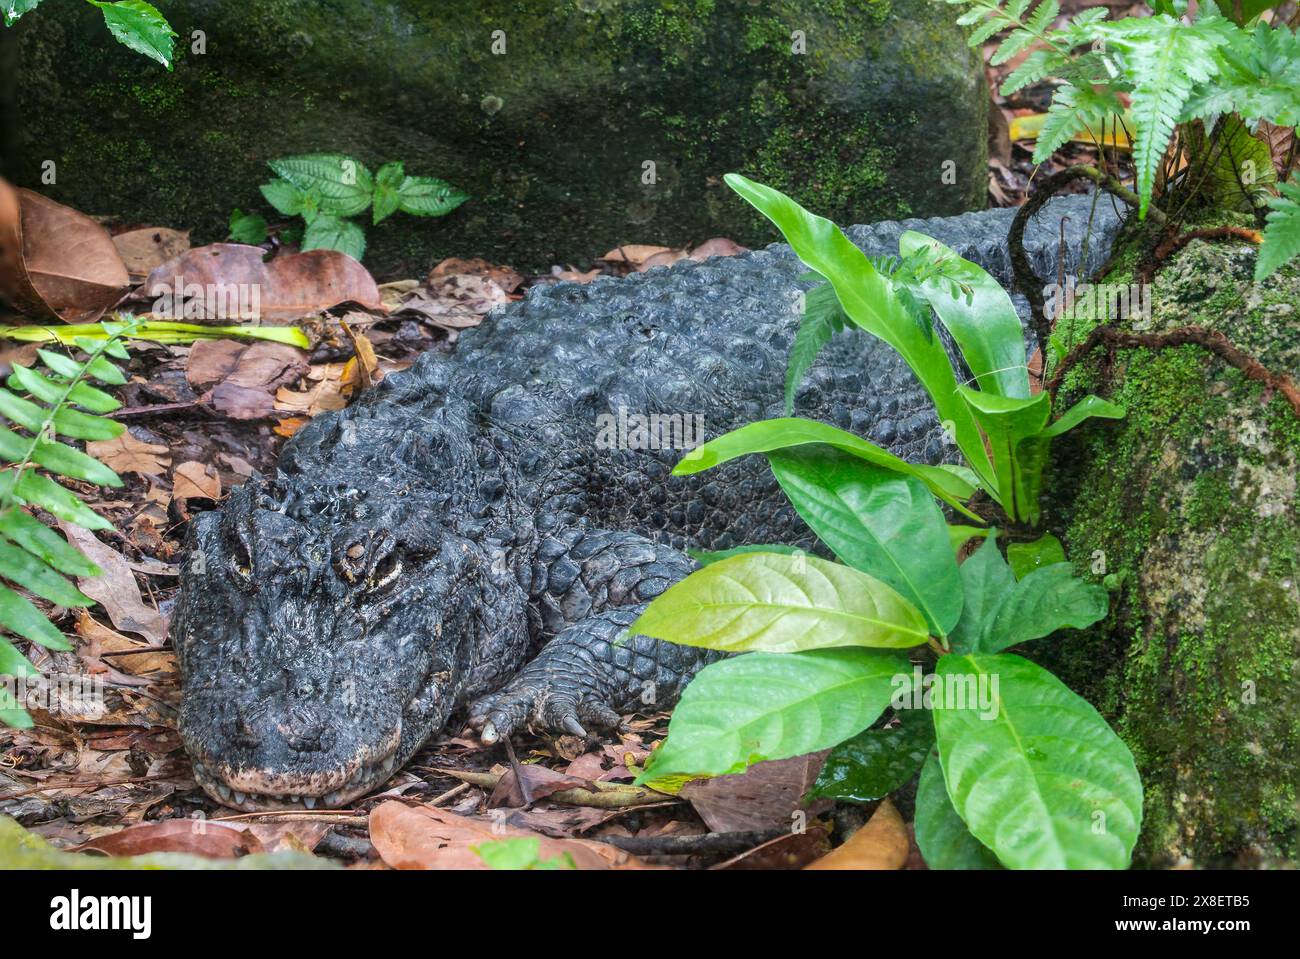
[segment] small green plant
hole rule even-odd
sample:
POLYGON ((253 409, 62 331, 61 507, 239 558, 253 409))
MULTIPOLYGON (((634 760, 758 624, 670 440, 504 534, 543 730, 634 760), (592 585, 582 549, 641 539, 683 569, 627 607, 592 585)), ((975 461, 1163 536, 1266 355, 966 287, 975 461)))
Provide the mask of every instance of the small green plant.
MULTIPOLYGON (((1022 328, 1007 293, 985 272, 922 234, 905 234, 892 272, 879 270, 832 222, 810 214, 778 192, 733 175, 726 182, 777 224, 804 263, 829 282, 839 312, 820 302, 810 313, 821 323, 829 313, 886 341, 904 357, 929 393, 969 466, 913 465, 853 434, 795 416, 750 424, 691 451, 674 470, 687 475, 750 453, 763 453, 790 503, 837 563, 785 547, 757 545, 696 557, 702 567, 655 599, 628 631, 688 645, 749 654, 708 665, 689 685, 672 717, 668 737, 650 757, 639 780, 667 787, 686 778, 737 772, 756 762, 834 749, 813 793, 857 801, 880 798, 920 772, 916 819, 918 843, 934 868, 1125 868, 1142 822, 1142 789, 1133 757, 1095 709, 1044 669, 1008 651, 1011 647, 1100 621, 1109 610, 1105 588, 1077 578, 1053 536, 1017 544, 1004 559, 995 529, 947 524, 938 499, 973 517, 965 502, 980 489, 1014 519, 1036 522, 1043 464, 1050 440, 1090 416, 1121 416, 1120 409, 1091 396, 1053 423, 1048 395, 1030 396, 1022 328), (977 386, 961 385, 943 346, 910 301, 925 303, 955 342, 977 386), (984 543, 960 565, 957 549, 978 535, 984 543), (870 729, 892 707, 899 725, 870 729)), ((791 359, 792 367, 806 369, 807 355, 791 359)))
POLYGON ((542 859, 540 853, 540 839, 533 837, 523 837, 488 841, 471 848, 492 870, 564 870, 577 868, 568 851, 549 859, 542 859))
POLYGON ((1061 10, 1056 0, 944 0, 967 8, 957 22, 974 27, 969 41, 974 47, 1001 33, 1006 34, 991 60, 994 66, 1030 50, 1001 88, 1005 96, 1052 76, 1061 79, 1036 145, 1034 161, 1041 163, 1077 132, 1131 123, 1139 216, 1145 217, 1158 185, 1188 198, 1207 197, 1224 206, 1242 205, 1256 212, 1265 227, 1255 277, 1261 281, 1300 251, 1300 186, 1295 186, 1296 147, 1275 166, 1268 144, 1253 134, 1262 121, 1283 129, 1300 124, 1300 39, 1288 25, 1262 23, 1259 15, 1280 4, 1272 0, 1233 0, 1225 16, 1212 0, 1201 0, 1194 18, 1187 18, 1188 0, 1157 0, 1151 16, 1108 21, 1109 11, 1100 6, 1084 10, 1059 29, 1052 28, 1061 10), (1121 94, 1132 102, 1126 112, 1121 94))
MULTIPOLYGON (((435 217, 447 215, 469 199, 468 195, 438 178, 406 176, 402 162, 388 163, 372 174, 361 162, 342 154, 316 154, 273 159, 268 164, 278 177, 260 188, 267 202, 284 216, 301 216, 305 224, 301 247, 303 251, 318 249, 338 250, 361 261, 366 247, 365 230, 350 218, 372 209, 372 222, 376 225, 398 211, 420 216, 435 217)), ((256 244, 266 240, 266 220, 235 209, 230 222, 230 237, 238 242, 256 244)))
MULTIPOLYGON (((106 335, 100 338, 76 337, 80 357, 41 348, 37 354, 44 370, 16 365, 0 394, 0 434, 0 459, 7 465, 0 474, 0 578, 9 585, 0 584, 0 628, 53 650, 69 650, 71 646, 37 606, 10 586, 15 586, 63 607, 89 606, 92 602, 67 577, 98 576, 100 569, 30 511, 39 508, 60 519, 91 530, 112 528, 110 523, 92 510, 58 478, 111 487, 123 485, 115 471, 58 438, 87 441, 109 440, 123 433, 123 425, 103 416, 121 407, 114 397, 90 384, 123 385, 127 377, 109 358, 128 359, 123 340, 134 333, 134 321, 102 324, 106 335)), ((0 637, 0 674, 22 679, 40 674, 9 640, 0 637)), ((31 726, 31 719, 5 686, 0 685, 0 721, 12 726, 31 726)))
MULTIPOLYGON (((173 67, 175 33, 168 22, 156 8, 143 0, 118 0, 114 3, 103 0, 87 0, 91 5, 100 9, 109 30, 118 41, 132 50, 157 61, 169 70, 173 67)), ((0 10, 6 27, 13 25, 25 14, 35 9, 43 0, 0 0, 0 10)))

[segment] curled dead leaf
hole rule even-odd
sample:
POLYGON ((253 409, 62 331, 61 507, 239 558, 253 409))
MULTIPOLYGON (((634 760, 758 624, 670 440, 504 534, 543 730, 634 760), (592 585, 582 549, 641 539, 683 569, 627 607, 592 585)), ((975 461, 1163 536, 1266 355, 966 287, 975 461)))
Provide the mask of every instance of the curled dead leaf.
POLYGON ((262 843, 253 835, 243 829, 199 819, 171 819, 166 821, 140 824, 88 841, 73 849, 77 852, 88 852, 120 857, 162 852, 190 853, 208 858, 229 859, 264 851, 262 843))
POLYGON ((815 870, 901 870, 908 861, 910 845, 909 834, 901 817, 889 799, 884 799, 868 822, 850 837, 848 841, 804 868, 815 870))
POLYGON ((147 476, 164 474, 171 461, 169 448, 165 445, 149 443, 139 440, 128 431, 110 440, 91 441, 86 444, 86 452, 120 474, 132 472, 147 476))
POLYGON ((15 188, 0 178, 0 297, 22 312, 36 318, 76 323, 94 322, 122 298, 130 284, 129 274, 108 232, 90 217, 29 190, 15 188))
POLYGON ((150 227, 117 234, 111 238, 133 280, 142 280, 155 268, 190 249, 190 232, 157 227, 150 227))
POLYGON ((379 290, 371 274, 355 259, 334 250, 319 250, 278 256, 266 262, 263 248, 238 244, 215 244, 186 251, 154 269, 133 297, 161 305, 154 308, 168 314, 166 318, 198 323, 261 320, 285 324, 343 303, 354 302, 371 311, 386 313, 379 290))

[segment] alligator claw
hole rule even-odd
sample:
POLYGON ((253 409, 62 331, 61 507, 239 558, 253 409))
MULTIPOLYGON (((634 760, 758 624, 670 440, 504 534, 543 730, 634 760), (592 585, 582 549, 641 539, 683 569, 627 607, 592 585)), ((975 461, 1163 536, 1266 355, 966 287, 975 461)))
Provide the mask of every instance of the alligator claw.
POLYGON ((585 740, 590 737, 574 715, 570 714, 566 714, 561 721, 562 727, 569 733, 585 740))

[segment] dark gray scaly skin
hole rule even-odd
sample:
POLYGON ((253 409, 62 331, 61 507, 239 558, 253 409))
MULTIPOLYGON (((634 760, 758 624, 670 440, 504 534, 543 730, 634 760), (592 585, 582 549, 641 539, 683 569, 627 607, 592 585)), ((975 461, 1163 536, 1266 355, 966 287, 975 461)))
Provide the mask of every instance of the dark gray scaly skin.
MULTIPOLYGON (((646 603, 694 568, 682 549, 803 541, 808 535, 760 458, 750 457, 687 479, 669 476, 683 450, 602 449, 599 416, 661 413, 703 417, 706 437, 782 412, 782 385, 804 270, 786 246, 614 280, 540 288, 463 337, 454 358, 426 355, 343 411, 319 417, 288 444, 275 475, 255 478, 233 492, 222 509, 194 520, 172 632, 184 680, 180 729, 199 781, 218 801, 244 809, 342 805, 375 788, 459 711, 490 742, 530 724, 576 734, 617 725, 621 713, 670 706, 693 674, 716 655, 639 636, 617 641, 646 603)), ((893 351, 862 333, 835 339, 799 391, 796 412, 854 431, 909 459, 934 463, 951 458, 928 398, 893 351)), ((914 228, 937 237, 1010 282, 1004 239, 1013 210, 850 229, 852 239, 872 254, 896 252, 901 229, 914 228)), ((1068 257, 1076 258, 1089 209, 1085 197, 1052 202, 1028 235, 1028 248, 1041 274, 1055 277, 1059 217, 1069 212, 1068 257)), ((1093 267, 1103 258, 1117 223, 1103 200, 1089 258, 1093 267)))

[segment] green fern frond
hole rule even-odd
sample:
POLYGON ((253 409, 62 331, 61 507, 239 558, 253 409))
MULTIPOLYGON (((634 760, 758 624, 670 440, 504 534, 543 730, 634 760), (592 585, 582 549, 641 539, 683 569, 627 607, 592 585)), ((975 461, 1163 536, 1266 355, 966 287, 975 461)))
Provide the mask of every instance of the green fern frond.
POLYGON ((1120 61, 1124 72, 1132 83, 1131 114, 1135 128, 1134 159, 1139 199, 1139 217, 1144 219, 1153 194, 1156 173, 1170 142, 1177 122, 1197 86, 1205 83, 1218 73, 1218 65, 1214 56, 1215 49, 1229 40, 1233 25, 1224 18, 1209 16, 1189 25, 1166 14, 1145 18, 1132 18, 1112 23, 1098 23, 1094 29, 1120 61))
POLYGON ((1037 139, 1033 159, 1036 164, 1048 160, 1056 150, 1080 131, 1086 129, 1099 130, 1110 117, 1124 114, 1124 106, 1114 92, 1107 88, 1080 87, 1067 82, 1055 90, 1052 102, 1037 139))
MULTIPOLYGON (((65 539, 34 516, 27 508, 41 508, 54 516, 93 530, 111 525, 58 480, 76 480, 102 486, 122 486, 121 478, 104 464, 61 440, 105 440, 122 434, 122 425, 101 415, 121 406, 113 397, 89 381, 112 387, 127 382, 123 373, 109 358, 129 358, 121 340, 135 331, 132 323, 105 324, 107 338, 76 337, 76 345, 84 352, 80 359, 44 348, 37 351, 38 362, 29 367, 15 365, 4 387, 0 387, 0 462, 6 464, 0 471, 0 629, 52 649, 67 650, 72 647, 41 611, 19 589, 63 607, 89 606, 92 601, 75 586, 70 577, 96 576, 100 570, 65 539)), ((30 675, 36 671, 11 642, 0 637, 0 675, 30 675)), ((0 688, 0 723, 25 726, 31 719, 7 691, 0 688)))
POLYGON ((1262 281, 1286 263, 1300 254, 1300 185, 1293 183, 1280 184, 1281 196, 1269 200, 1271 210, 1267 216, 1262 243, 1257 258, 1255 274, 1256 283, 1262 281))
POLYGON ((1235 112, 1250 123, 1262 118, 1280 126, 1300 126, 1300 36, 1283 25, 1272 28, 1261 22, 1251 31, 1233 30, 1215 52, 1218 74, 1215 83, 1196 90, 1185 106, 1182 120, 1204 119, 1235 112))
POLYGON ((1010 31, 993 56, 992 63, 996 65, 1002 63, 1029 47, 1039 44, 1054 48, 1061 54, 1067 54, 1069 48, 1063 45, 1051 28, 1060 11, 1058 0, 1040 0, 1035 7, 1034 0, 1009 0, 1004 4, 998 0, 944 0, 951 5, 962 5, 971 7, 957 19, 958 25, 975 27, 968 39, 969 46, 979 46, 998 33, 1010 31))

